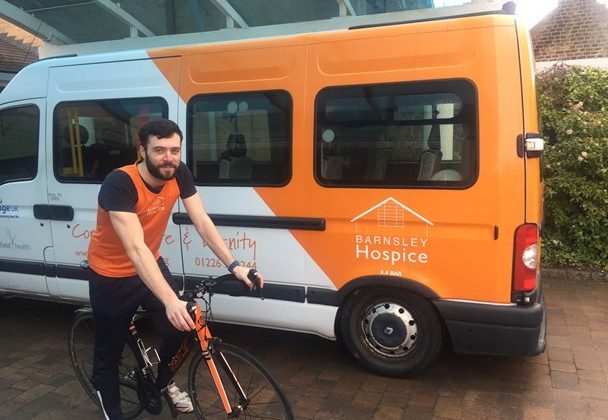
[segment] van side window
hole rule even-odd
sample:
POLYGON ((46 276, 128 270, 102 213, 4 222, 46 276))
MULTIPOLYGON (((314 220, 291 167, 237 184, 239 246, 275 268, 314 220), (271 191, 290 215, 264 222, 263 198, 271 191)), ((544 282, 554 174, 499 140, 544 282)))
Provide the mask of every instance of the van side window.
POLYGON ((58 104, 54 111, 53 130, 54 142, 54 170, 56 178, 61 181, 101 183, 109 172, 116 168, 133 163, 138 159, 137 147, 139 143, 138 133, 141 126, 150 120, 168 116, 168 105, 163 98, 138 98, 136 99, 118 99, 65 102, 58 104))
POLYGON ((475 88, 471 83, 463 80, 440 81, 326 88, 317 95, 316 104, 315 147, 315 175, 318 182, 323 186, 439 188, 464 188, 473 184, 477 176, 477 116, 475 88))
POLYGON ((32 105, 10 108, 0 111, 0 184, 6 183, 10 181, 27 180, 35 178, 37 173, 38 161, 39 129, 39 111, 37 107, 32 105))
POLYGON ((253 185, 280 186, 288 183, 291 176, 291 152, 292 136, 291 132, 292 102, 290 95, 284 91, 200 95, 193 98, 188 105, 188 125, 187 129, 188 165, 193 172, 197 185, 235 185, 248 186, 253 185))

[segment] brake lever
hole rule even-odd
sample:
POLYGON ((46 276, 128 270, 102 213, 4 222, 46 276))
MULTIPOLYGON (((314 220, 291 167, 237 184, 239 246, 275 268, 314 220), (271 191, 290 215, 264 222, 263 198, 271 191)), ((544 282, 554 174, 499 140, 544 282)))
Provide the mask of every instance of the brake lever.
POLYGON ((250 269, 247 276, 250 281, 252 282, 253 286, 253 290, 258 292, 257 293, 261 300, 264 300, 263 292, 263 288, 260 287, 259 280, 257 276, 258 274, 257 270, 252 268, 253 269, 250 269))

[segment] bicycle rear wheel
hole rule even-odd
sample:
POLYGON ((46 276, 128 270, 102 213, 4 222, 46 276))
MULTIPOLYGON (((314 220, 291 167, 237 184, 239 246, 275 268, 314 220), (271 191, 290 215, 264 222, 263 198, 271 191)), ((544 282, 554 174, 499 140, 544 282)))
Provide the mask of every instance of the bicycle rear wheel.
MULTIPOLYGON (((92 378, 94 333, 93 332, 93 317, 91 313, 81 313, 75 319, 71 328, 68 340, 69 351, 71 362, 77 377, 90 399, 99 407, 99 401, 92 378)), ((137 364, 136 360, 129 346, 125 345, 119 367, 119 387, 121 399, 121 410, 124 419, 131 419, 140 414, 143 409, 138 397, 138 385, 136 380, 135 371, 137 364)))
MULTIPOLYGON (((293 415, 287 399, 277 383, 268 371, 252 356, 238 347, 224 343, 215 343, 211 352, 212 358, 216 366, 233 411, 231 417, 237 417, 263 419, 293 419, 293 415)), ((197 353, 190 364, 189 371, 189 389, 196 415, 200 419, 214 420, 227 418, 224 408, 206 361, 202 353, 197 353)))

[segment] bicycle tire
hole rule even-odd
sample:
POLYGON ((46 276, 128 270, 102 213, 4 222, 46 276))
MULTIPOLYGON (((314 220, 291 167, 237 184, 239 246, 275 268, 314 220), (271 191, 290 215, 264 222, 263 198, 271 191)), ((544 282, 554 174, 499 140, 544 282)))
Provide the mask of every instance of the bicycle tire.
MULTIPOLYGON (((75 319, 70 329, 68 345, 71 362, 77 377, 89 397, 99 408, 100 404, 92 378, 94 336, 93 331, 93 317, 91 313, 81 313, 75 319)), ((119 388, 121 399, 121 407, 122 415, 125 420, 132 419, 139 415, 144 410, 138 398, 138 384, 135 378, 134 371, 136 365, 135 358, 129 346, 125 345, 119 368, 119 388)))
MULTIPOLYGON (((215 343, 210 353, 214 361, 234 412, 230 417, 282 419, 292 420, 293 416, 291 408, 284 393, 276 381, 261 363, 247 352, 236 346, 225 343, 215 343), (237 380, 247 396, 249 401, 245 405, 241 400, 237 387, 229 378, 221 358, 227 361, 237 380), (235 407, 241 406, 240 410, 235 407)), ((225 419, 227 416, 203 354, 199 352, 193 358, 190 364, 188 374, 188 386, 194 409, 197 418, 206 420, 225 419)))

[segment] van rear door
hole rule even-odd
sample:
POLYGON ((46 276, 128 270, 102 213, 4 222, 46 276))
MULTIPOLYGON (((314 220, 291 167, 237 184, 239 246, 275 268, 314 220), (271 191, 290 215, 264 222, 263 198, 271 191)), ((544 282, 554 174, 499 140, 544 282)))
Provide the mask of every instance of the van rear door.
MULTIPOLYGON (((522 91, 522 97, 525 137, 529 140, 536 138, 540 138, 538 121, 537 104, 535 84, 535 73, 533 53, 529 35, 522 24, 517 24, 517 30, 518 36, 521 73, 522 91)), ((534 145, 536 149, 542 149, 534 151, 529 150, 525 153, 526 195, 526 222, 540 224, 542 220, 542 200, 541 157, 543 145, 536 140, 534 145)))

